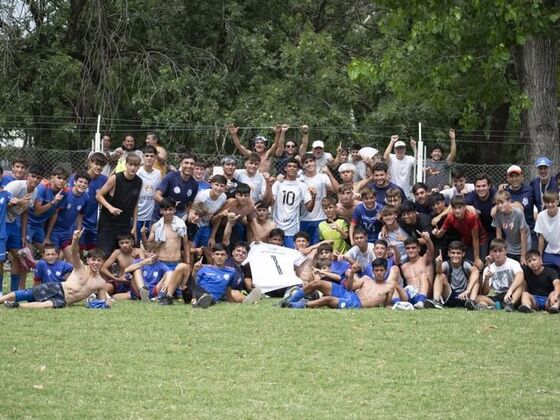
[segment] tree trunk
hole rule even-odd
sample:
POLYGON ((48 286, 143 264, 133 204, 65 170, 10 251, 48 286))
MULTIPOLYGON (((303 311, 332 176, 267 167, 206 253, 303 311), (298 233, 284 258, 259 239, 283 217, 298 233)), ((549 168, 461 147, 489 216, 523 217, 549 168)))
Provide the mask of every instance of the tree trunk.
POLYGON ((557 51, 555 38, 542 36, 529 39, 521 48, 521 60, 522 72, 521 85, 524 92, 532 102, 531 106, 523 115, 524 121, 530 143, 526 148, 527 164, 533 164, 537 157, 546 156, 552 160, 556 170, 560 162, 560 150, 558 142, 559 137, 557 107, 557 84, 556 80, 557 70, 557 51))

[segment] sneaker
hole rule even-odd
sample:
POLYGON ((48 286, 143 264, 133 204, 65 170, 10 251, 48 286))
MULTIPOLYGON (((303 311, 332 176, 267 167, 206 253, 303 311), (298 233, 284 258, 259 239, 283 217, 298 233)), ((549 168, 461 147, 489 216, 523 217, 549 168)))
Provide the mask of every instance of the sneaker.
POLYGON ((514 310, 513 304, 509 303, 504 305, 504 311, 507 312, 513 312, 514 310))
POLYGON ((534 311, 533 309, 526 305, 523 305, 523 304, 518 307, 518 311, 524 313, 533 313, 534 311))
POLYGON ((442 310, 443 308, 443 306, 435 300, 431 299, 426 299, 424 302, 424 308, 431 309, 438 309, 442 310))
POLYGON ((424 302, 426 301, 419 301, 417 302, 413 305, 415 309, 423 309, 425 308, 425 304, 424 302))
POLYGON ((403 310, 407 311, 414 310, 414 306, 409 302, 399 301, 400 302, 396 302, 392 307, 392 310, 403 310))
POLYGON ((159 304, 162 305, 171 305, 173 304, 173 300, 171 296, 166 295, 159 297, 159 304))
POLYGON ((289 307, 290 300, 293 295, 300 287, 298 286, 294 286, 292 287, 286 291, 281 301, 280 302, 280 307, 289 307))
POLYGON ((465 303, 465 307, 468 311, 472 311, 476 309, 476 303, 474 300, 468 299, 465 303))
POLYGON ((206 293, 205 293, 199 297, 192 305, 195 308, 204 308, 202 309, 208 308, 211 304, 213 300, 213 298, 210 294, 206 293))
POLYGON ((494 310, 496 309, 494 305, 487 305, 479 303, 475 305, 475 310, 480 311, 489 311, 494 310))
POLYGON ((142 287, 139 292, 141 302, 145 303, 149 303, 150 302, 149 291, 147 287, 142 287))
POLYGON ((18 308, 20 306, 19 303, 20 302, 12 301, 7 301, 3 303, 6 308, 13 309, 18 308))
POLYGON ((255 287, 244 299, 242 303, 245 304, 251 304, 257 302, 261 297, 263 293, 262 294, 262 289, 258 287, 255 287))
POLYGON ((301 299, 300 301, 296 302, 291 302, 289 307, 291 308, 298 309, 302 309, 306 307, 306 304, 310 301, 306 299, 301 299))
POLYGON ((560 309, 557 307, 553 307, 555 306, 548 308, 548 313, 551 314, 556 314, 560 313, 560 309))

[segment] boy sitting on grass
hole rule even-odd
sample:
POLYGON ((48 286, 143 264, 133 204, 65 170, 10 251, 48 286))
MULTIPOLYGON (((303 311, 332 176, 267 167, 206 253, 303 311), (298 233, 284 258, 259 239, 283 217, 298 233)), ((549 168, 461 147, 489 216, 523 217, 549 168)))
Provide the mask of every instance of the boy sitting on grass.
POLYGON ((58 308, 84 300, 93 293, 97 294, 98 299, 107 301, 108 297, 105 288, 105 280, 100 276, 99 271, 104 260, 103 253, 97 249, 93 249, 88 252, 87 265, 82 264, 80 252, 79 241, 83 230, 75 230, 72 237, 71 252, 73 271, 65 282, 54 282, 41 284, 29 289, 14 291, 0 298, 0 302, 9 308, 33 308, 37 309, 58 308))
MULTIPOLYGON (((559 313, 560 299, 559 301, 560 287, 560 281, 559 276, 555 269, 543 266, 543 262, 539 252, 535 250, 531 250, 527 254, 526 258, 527 262, 527 266, 523 267, 524 277, 525 282, 521 298, 521 304, 518 308, 519 312, 531 313, 537 310, 547 310, 550 314, 555 314, 559 313)), ((513 283, 512 288, 514 288, 524 283, 517 277, 518 284, 513 283)))
POLYGON ((33 281, 35 285, 54 282, 60 282, 65 281, 68 276, 73 270, 73 266, 69 263, 65 261, 61 261, 59 258, 59 254, 53 244, 46 244, 43 248, 42 259, 38 261, 35 271, 33 281))

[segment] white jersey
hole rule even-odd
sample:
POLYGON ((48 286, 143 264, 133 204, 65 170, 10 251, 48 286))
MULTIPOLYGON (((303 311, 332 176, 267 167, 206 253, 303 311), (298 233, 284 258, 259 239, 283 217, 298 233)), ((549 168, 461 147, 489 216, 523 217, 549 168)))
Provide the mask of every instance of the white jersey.
POLYGON ((241 265, 249 263, 251 267, 252 279, 254 286, 262 289, 265 293, 275 290, 302 284, 301 279, 295 274, 294 265, 301 256, 299 252, 293 249, 265 243, 251 244, 247 259, 241 265))
POLYGON ((250 176, 245 169, 239 169, 235 171, 234 177, 238 182, 246 184, 251 188, 251 197, 254 202, 260 201, 265 191, 265 180, 263 176, 259 171, 254 176, 250 176))
POLYGON ((227 199, 226 194, 222 193, 216 200, 212 199, 210 196, 211 189, 208 189, 199 191, 195 197, 194 202, 202 202, 206 207, 208 211, 206 217, 200 219, 198 226, 209 226, 211 219, 218 210, 223 206, 227 199))
MULTIPOLYGON (((37 196, 38 190, 36 187, 32 193, 30 201, 28 207, 23 207, 19 205, 15 206, 9 206, 7 212, 6 219, 8 223, 13 223, 17 218, 20 215, 33 206, 34 203, 37 196)), ((14 198, 22 199, 21 198, 28 194, 27 185, 27 180, 15 180, 8 183, 4 188, 4 189, 12 194, 14 198)))
POLYGON ((554 217, 550 217, 547 213, 547 209, 543 211, 539 212, 535 226, 535 232, 541 234, 547 243, 547 245, 544 251, 551 254, 560 254, 560 210, 554 217))
POLYGON ((506 293, 513 282, 516 274, 523 271, 522 270, 520 263, 508 257, 503 265, 498 266, 494 263, 484 269, 483 276, 483 280, 485 277, 488 271, 494 273, 490 279, 490 287, 499 293, 506 293))
POLYGON ((298 180, 285 180, 282 182, 276 182, 272 187, 272 194, 275 200, 273 215, 273 220, 277 227, 283 230, 286 236, 292 236, 299 231, 300 217, 300 204, 306 204, 312 199, 306 184, 298 180))
POLYGON ((138 201, 138 221, 151 221, 152 216, 155 205, 154 195, 157 187, 162 179, 161 173, 158 169, 154 169, 150 172, 148 172, 142 167, 138 170, 137 175, 142 179, 142 187, 138 201))
POLYGON ((318 173, 311 177, 302 175, 302 179, 308 187, 312 187, 316 190, 315 202, 313 210, 309 213, 304 207, 302 210, 302 215, 301 220, 306 221, 321 221, 326 219, 326 216, 322 208, 321 201, 327 194, 327 188, 332 189, 332 185, 328 176, 323 173, 318 173))
POLYGON ((391 181, 403 189, 406 195, 410 196, 411 192, 412 180, 413 169, 415 164, 415 160, 413 156, 405 155, 402 160, 397 159, 396 154, 390 154, 389 163, 389 170, 391 181))

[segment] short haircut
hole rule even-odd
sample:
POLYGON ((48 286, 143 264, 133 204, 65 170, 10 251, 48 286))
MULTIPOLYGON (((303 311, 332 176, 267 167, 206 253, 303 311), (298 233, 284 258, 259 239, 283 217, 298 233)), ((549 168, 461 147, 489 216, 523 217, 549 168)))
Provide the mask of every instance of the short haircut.
MULTIPOLYGON (((202 202, 194 202, 191 206, 190 211, 195 213, 201 217, 205 217, 208 213, 208 209, 206 205, 202 202)), ((161 209, 161 205, 160 203, 160 207, 161 209)))
POLYGON ((459 207, 464 207, 466 206, 466 202, 464 197, 461 195, 456 195, 451 199, 450 204, 452 208, 459 207))
POLYGON ((104 153, 98 152, 94 152, 88 159, 88 163, 95 163, 103 166, 107 165, 107 158, 104 153))
POLYGON ((542 199, 544 203, 551 203, 557 201, 558 201, 559 197, 558 196, 558 192, 550 191, 548 191, 543 194, 542 199))
POLYGON ((358 151, 363 148, 362 147, 360 144, 356 143, 352 144, 350 149, 353 151, 358 151))
POLYGON ((433 152, 435 150, 439 150, 443 152, 443 148, 440 143, 436 143, 431 146, 430 151, 433 152))
POLYGON ((317 248, 317 255, 324 251, 333 252, 333 248, 332 244, 328 243, 321 243, 317 248))
POLYGON ((495 195, 495 200, 496 202, 501 201, 501 202, 510 201, 511 199, 511 195, 509 191, 503 190, 499 190, 495 195))
POLYGON ((168 197, 164 197, 159 204, 160 209, 176 208, 176 201, 173 199, 168 197))
POLYGON ((212 248, 212 253, 219 252, 226 252, 227 255, 228 251, 227 253, 227 247, 222 243, 216 243, 212 248))
POLYGON ((296 159, 292 157, 293 158, 288 158, 285 162, 284 166, 286 166, 291 163, 296 164, 299 169, 300 167, 300 162, 296 159))
POLYGON ((454 240, 449 243, 448 250, 461 250, 459 251, 464 252, 466 251, 466 247, 464 243, 460 241, 454 240))
POLYGON ((303 162, 301 163, 308 161, 306 160, 310 160, 315 161, 316 160, 314 155, 311 153, 305 153, 301 160, 303 162))
POLYGON ((367 233, 364 229, 360 227, 356 227, 353 232, 353 237, 357 236, 359 234, 364 235, 367 239, 367 233))
POLYGON ((146 145, 143 149, 143 153, 145 154, 149 153, 152 154, 157 155, 157 149, 152 145, 146 145))
POLYGON ((420 247, 420 244, 419 239, 413 236, 410 236, 412 237, 408 237, 404 242, 404 246, 406 247, 408 245, 414 244, 420 247))
POLYGON ((17 163, 21 164, 27 168, 29 166, 29 162, 26 158, 19 156, 21 157, 15 157, 12 161, 12 166, 16 164, 17 163))
POLYGON ((308 233, 303 231, 298 231, 294 236, 294 241, 298 239, 299 238, 303 238, 308 242, 310 242, 310 237, 308 233))
POLYGON ((147 132, 147 137, 149 136, 153 137, 154 141, 155 139, 158 144, 159 142, 159 138, 157 134, 155 132, 151 131, 149 132, 147 132))
POLYGON ((86 258, 97 259, 105 259, 105 254, 101 249, 97 248, 92 248, 94 249, 89 250, 86 255, 86 258))
POLYGON ((326 269, 331 267, 332 261, 328 258, 318 258, 314 261, 313 265, 315 268, 320 270, 322 269, 326 269))
POLYGON ((37 175, 42 177, 44 174, 45 173, 44 168, 42 165, 38 164, 31 164, 28 169, 28 174, 37 175))
POLYGON ((119 242, 123 240, 129 240, 133 242, 134 244, 134 238, 132 234, 130 233, 122 233, 124 234, 119 234, 117 237, 117 242, 119 242))
POLYGON ((69 177, 69 173, 67 169, 65 167, 58 165, 59 166, 55 166, 51 171, 50 175, 53 176, 60 176, 64 178, 64 179, 68 179, 69 177))
POLYGON ((366 188, 362 190, 361 190, 360 194, 362 198, 367 196, 371 196, 372 195, 376 197, 377 195, 376 191, 370 188, 366 188))
POLYGON ((251 193, 251 189, 250 186, 244 183, 239 183, 236 188, 235 191, 235 195, 240 194, 245 194, 249 195, 251 193))
POLYGON ((144 246, 146 252, 158 252, 158 251, 160 247, 160 243, 159 243, 155 241, 149 241, 145 244, 145 248, 144 246))
POLYGON ((445 202, 445 196, 442 194, 438 192, 437 193, 433 193, 430 195, 429 202, 430 206, 432 206, 441 201, 445 202))
POLYGON ((90 182, 91 178, 87 172, 88 171, 82 170, 78 171, 74 174, 74 182, 81 178, 82 179, 84 179, 88 181, 88 183, 90 182))
POLYGON ((487 180, 488 185, 490 185, 492 184, 492 180, 490 176, 486 173, 483 172, 476 175, 474 179, 474 181, 475 185, 477 181, 487 180))
POLYGON ((388 246, 388 244, 386 240, 382 239, 379 239, 374 242, 374 246, 376 245, 380 245, 385 247, 386 249, 388 246))
POLYGON ((126 164, 134 165, 138 165, 141 163, 141 159, 137 154, 133 153, 129 153, 126 157, 126 164))
POLYGON ((426 191, 428 191, 428 187, 425 183, 421 182, 416 182, 412 187, 412 193, 415 194, 418 190, 423 189, 426 191))
POLYGON ((255 209, 266 209, 267 211, 269 210, 269 206, 268 205, 265 201, 261 200, 260 200, 255 203, 255 209))
POLYGON ((238 248, 244 248, 248 253, 250 250, 250 245, 245 241, 239 241, 235 243, 232 249, 234 250, 238 248))
POLYGON ((43 246, 43 251, 42 253, 44 254, 46 250, 51 249, 57 251, 57 247, 53 244, 52 243, 48 243, 44 245, 43 246))
POLYGON ((124 140, 128 137, 132 137, 135 142, 135 138, 133 134, 129 132, 125 133, 124 134, 122 137, 122 141, 124 142, 124 140))
POLYGON ((466 174, 464 169, 459 167, 454 167, 451 172, 451 177, 452 179, 456 179, 466 177, 466 174))
POLYGON ((530 249, 532 250, 527 251, 526 255, 526 259, 528 259, 531 257, 536 257, 541 258, 541 255, 539 251, 535 249, 530 249))
POLYGON ((189 151, 183 151, 178 157, 178 161, 181 163, 183 160, 188 159, 192 159, 196 162, 197 160, 196 155, 193 153, 189 151))
POLYGON ((373 268, 378 267, 383 267, 386 271, 388 264, 388 263, 386 259, 384 258, 375 258, 372 262, 372 266, 373 268))
POLYGON ((285 237, 285 234, 283 230, 279 228, 275 228, 270 231, 269 236, 270 238, 275 237, 280 237, 283 241, 285 237))
POLYGON ((328 195, 323 198, 322 198, 321 202, 322 206, 335 205, 338 203, 338 199, 336 196, 332 195, 328 195))
POLYGON ((387 173, 389 169, 388 164, 385 162, 377 162, 373 165, 372 172, 381 171, 387 173))
POLYGON ((261 160, 258 154, 253 152, 246 156, 245 161, 246 162, 251 162, 260 163, 261 160))
POLYGON ((389 205, 387 205, 381 209, 380 214, 381 217, 388 215, 394 214, 398 214, 398 210, 396 207, 389 205))
POLYGON ((393 188, 389 188, 386 192, 386 197, 401 197, 401 194, 400 189, 392 187, 393 188))
POLYGON ((406 212, 412 212, 416 213, 416 209, 414 204, 412 201, 408 200, 407 200, 402 203, 401 204, 399 208, 399 212, 402 214, 406 212))
POLYGON ((215 175, 211 177, 211 183, 216 183, 222 185, 227 185, 227 179, 225 176, 218 174, 215 175))
POLYGON ((339 189, 339 193, 343 193, 344 192, 349 191, 353 192, 353 185, 346 184, 342 184, 339 189))
POLYGON ((496 238, 497 239, 493 239, 490 243, 489 249, 491 250, 504 249, 507 247, 505 240, 496 238))

